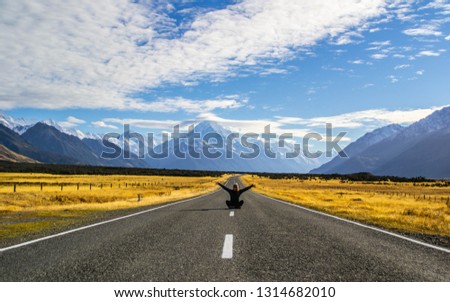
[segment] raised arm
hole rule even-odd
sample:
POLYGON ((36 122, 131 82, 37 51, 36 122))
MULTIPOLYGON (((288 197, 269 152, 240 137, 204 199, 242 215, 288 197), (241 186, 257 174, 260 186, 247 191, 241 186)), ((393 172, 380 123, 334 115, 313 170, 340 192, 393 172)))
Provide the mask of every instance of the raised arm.
POLYGON ((241 194, 250 189, 254 187, 253 183, 252 185, 251 185, 240 190, 239 193, 241 194))
POLYGON ((228 192, 233 191, 220 183, 217 183, 220 187, 228 192))

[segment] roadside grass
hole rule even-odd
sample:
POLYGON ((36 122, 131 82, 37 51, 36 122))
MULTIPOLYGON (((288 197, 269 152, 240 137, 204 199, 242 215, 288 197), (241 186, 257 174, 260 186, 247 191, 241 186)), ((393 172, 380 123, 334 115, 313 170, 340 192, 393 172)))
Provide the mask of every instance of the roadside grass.
POLYGON ((0 246, 2 241, 31 236, 45 232, 51 232, 90 220, 109 212, 161 204, 205 194, 217 189, 216 182, 225 182, 229 176, 225 175, 218 177, 186 177, 152 176, 108 175, 103 176, 91 175, 59 175, 28 173, 0 173, 0 246))
POLYGON ((339 180, 324 180, 317 178, 312 178, 308 180, 294 179, 271 179, 264 177, 246 175, 241 178, 244 183, 256 185, 255 191, 265 195, 290 202, 345 218, 359 221, 389 229, 404 232, 429 235, 450 236, 450 187, 444 186, 433 186, 427 183, 366 182, 343 182, 339 180))

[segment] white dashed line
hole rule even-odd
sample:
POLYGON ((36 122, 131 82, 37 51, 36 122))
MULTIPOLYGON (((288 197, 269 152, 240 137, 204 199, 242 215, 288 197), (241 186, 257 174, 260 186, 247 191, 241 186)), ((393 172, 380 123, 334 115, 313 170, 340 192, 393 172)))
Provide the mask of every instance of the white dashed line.
POLYGON ((235 214, 234 211, 231 211, 229 215, 230 217, 234 217, 235 214))
POLYGON ((228 233, 225 237, 223 248, 222 257, 222 259, 232 259, 233 255, 233 235, 229 234, 228 233))

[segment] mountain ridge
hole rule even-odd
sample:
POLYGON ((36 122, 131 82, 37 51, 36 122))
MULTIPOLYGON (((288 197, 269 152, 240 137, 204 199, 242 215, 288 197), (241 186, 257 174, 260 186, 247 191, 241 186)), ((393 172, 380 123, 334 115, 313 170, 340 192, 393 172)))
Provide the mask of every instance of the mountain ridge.
MULTIPOLYGON (((450 178, 450 142, 450 107, 445 107, 418 121, 390 136, 372 145, 345 161, 345 164, 336 167, 326 171, 327 173, 348 174, 363 172, 372 173, 376 175, 383 175, 407 177, 450 178)), ((322 172, 322 166, 310 172, 322 172)))

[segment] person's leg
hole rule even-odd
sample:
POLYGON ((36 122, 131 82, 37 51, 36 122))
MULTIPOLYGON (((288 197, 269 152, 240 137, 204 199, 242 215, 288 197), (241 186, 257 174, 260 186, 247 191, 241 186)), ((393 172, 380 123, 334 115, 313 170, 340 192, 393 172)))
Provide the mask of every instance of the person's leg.
POLYGON ((242 206, 244 203, 244 201, 242 200, 240 200, 238 205, 240 209, 241 206, 242 208, 242 206))
POLYGON ((232 206, 230 201, 228 200, 226 200, 226 203, 228 207, 229 208, 233 207, 232 206))

